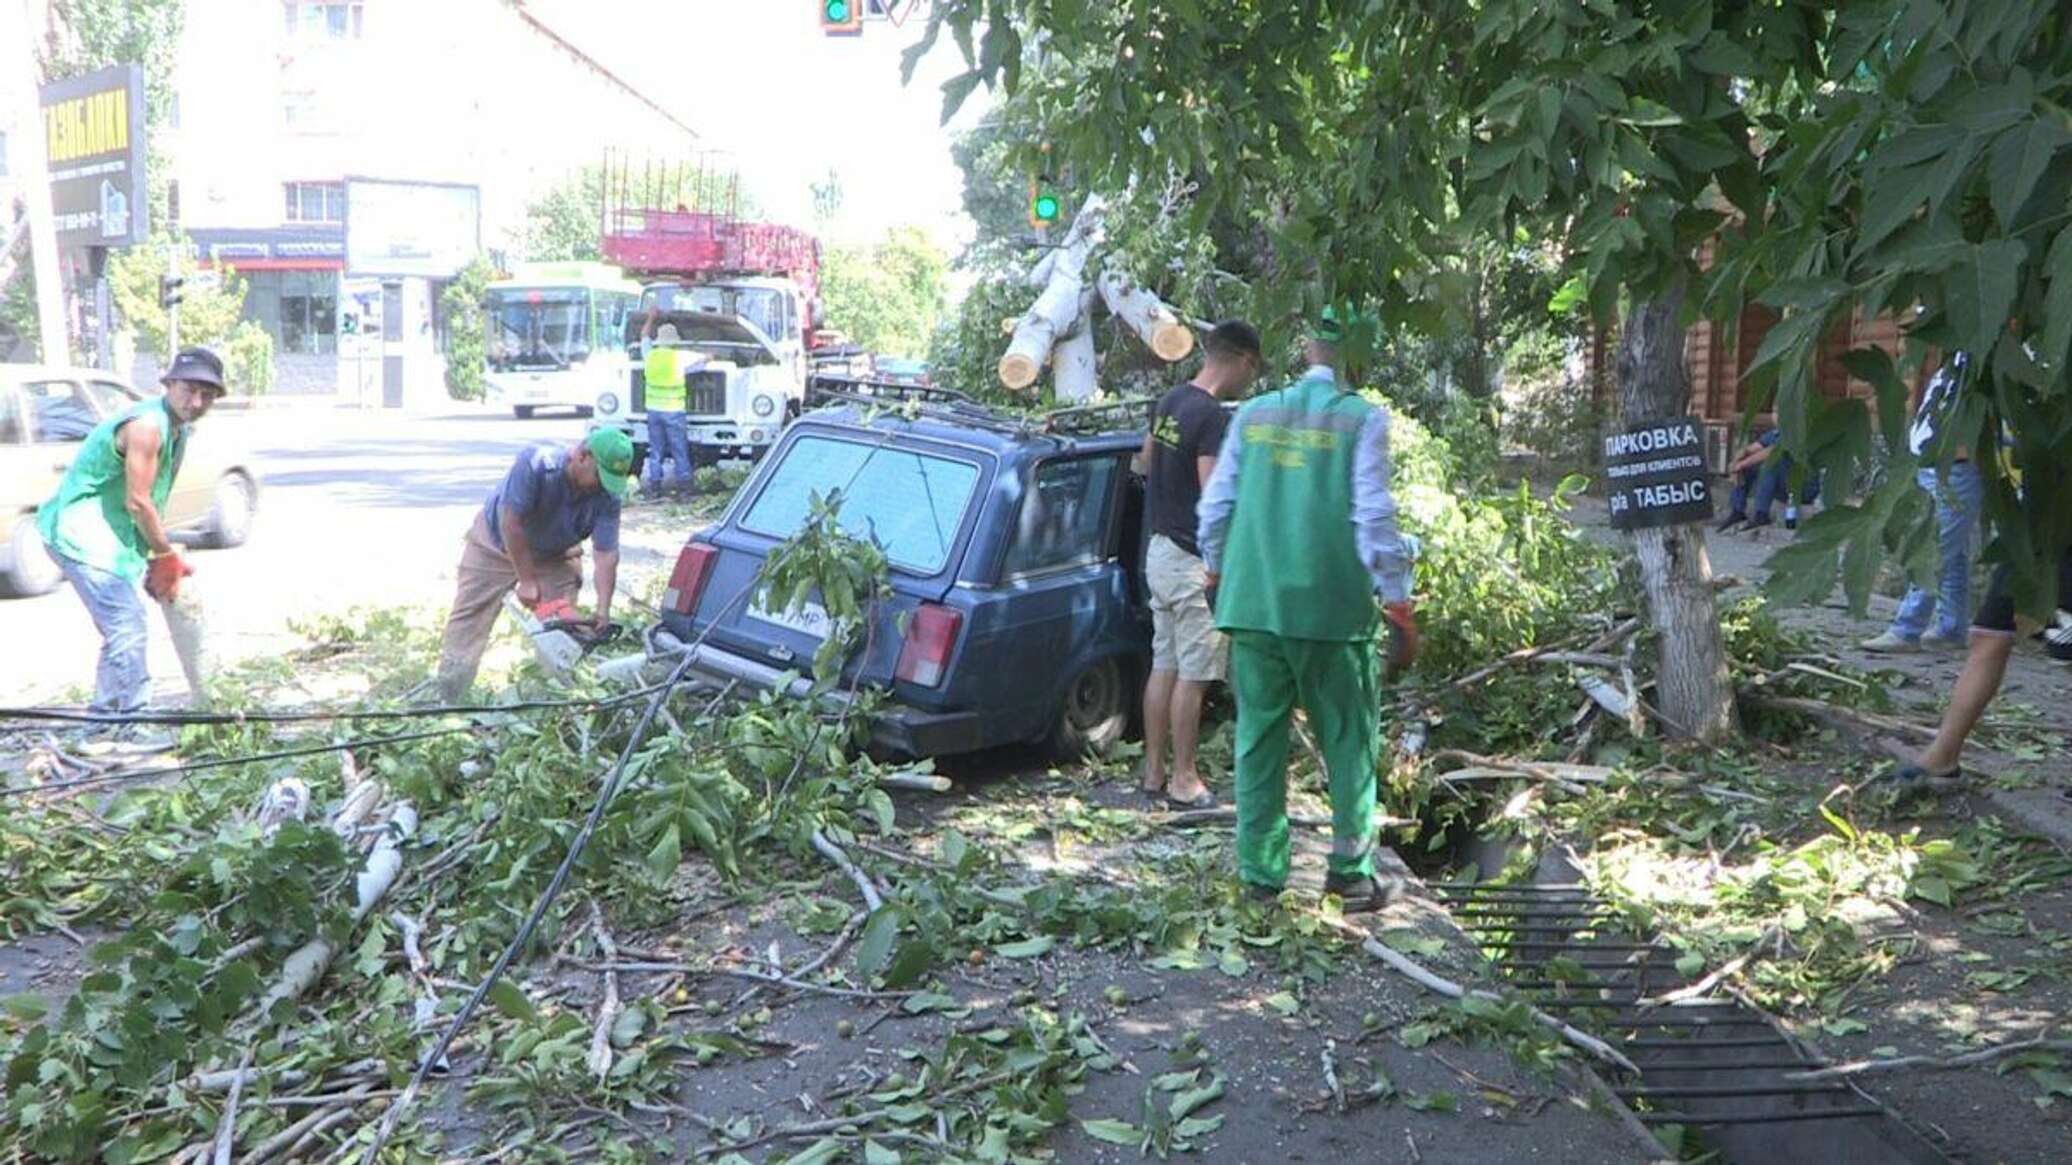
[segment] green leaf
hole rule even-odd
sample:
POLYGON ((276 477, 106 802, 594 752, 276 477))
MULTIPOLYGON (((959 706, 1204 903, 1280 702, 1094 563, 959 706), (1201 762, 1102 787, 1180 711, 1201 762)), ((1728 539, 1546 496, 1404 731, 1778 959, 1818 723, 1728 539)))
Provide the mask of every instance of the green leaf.
POLYGON ((827 1165, 841 1157, 845 1148, 844 1142, 828 1136, 818 1141, 806 1149, 783 1160, 782 1165, 827 1165))
POLYGON ((498 980, 487 993, 487 999, 507 1017, 529 1023, 537 1022, 539 1018, 537 1010, 517 984, 507 978, 498 980))
POLYGON ((1143 1134, 1140 1129, 1129 1123, 1112 1117, 1090 1120, 1081 1120, 1081 1126, 1088 1135, 1105 1142, 1134 1147, 1141 1143, 1143 1134))
POLYGON ((891 954, 902 921, 898 908, 887 905, 873 912, 866 922, 857 945, 856 966, 859 973, 867 979, 875 977, 885 966, 891 954))
POLYGON ((1424 957, 1435 957, 1443 953, 1445 948, 1444 940, 1434 937, 1421 936, 1414 929, 1398 927, 1385 930, 1380 937, 1383 943, 1390 948, 1399 952, 1424 957))
POLYGON ((866 1140, 864 1144, 865 1161, 866 1165, 901 1165, 903 1158, 899 1153, 883 1146, 874 1140, 866 1140))
POLYGON ((682 862, 681 836, 679 826, 672 822, 646 856, 645 863, 648 870, 657 880, 667 880, 682 862))
POLYGON ((1945 879, 1937 876, 1922 876, 1914 878, 1908 888, 1913 895, 1947 908, 1951 906, 1951 887, 1945 879))
POLYGON ((1163 1074, 1154 1078, 1151 1087, 1159 1091, 1177 1092, 1193 1086, 1199 1079, 1201 1069, 1197 1068, 1163 1074))
POLYGON ((1703 970, 1706 964, 1704 957, 1696 952, 1686 952, 1678 957, 1675 963, 1676 970, 1686 977, 1696 976, 1703 970))
POLYGON ((1170 1118, 1175 1121, 1182 1120, 1198 1109, 1223 1097, 1225 1093, 1225 1080, 1219 1073, 1206 1085, 1181 1092, 1172 1099, 1169 1108, 1170 1118))
POLYGON ((1038 935, 1028 939, 999 945, 994 948, 997 955, 1012 959, 1024 959, 1038 957, 1050 951, 1055 946, 1055 937, 1048 935, 1038 935))
POLYGON ((865 795, 866 806, 872 814, 878 831, 881 836, 890 836, 894 830, 895 806, 889 794, 881 788, 872 788, 865 795))
POLYGON ((980 82, 984 79, 985 74, 976 70, 972 70, 946 81, 942 86, 944 101, 940 124, 947 125, 980 82))
POLYGON ((1190 1140, 1211 1134, 1219 1130, 1225 1122, 1227 1114, 1219 1113, 1207 1118, 1189 1118, 1179 1121, 1174 1127, 1174 1133, 1177 1138, 1184 1140, 1190 1140))
POLYGON ((916 939, 900 945, 883 976, 883 984, 889 989, 898 990, 919 981, 934 963, 934 946, 927 941, 916 939))
POLYGON ((1262 1002, 1267 1006, 1285 1017, 1294 1015, 1300 1009, 1300 1003, 1293 994, 1283 991, 1267 996, 1262 1002))
POLYGON ((29 1022, 42 1019, 48 1013, 48 1002, 40 996, 24 994, 16 994, 0 1000, 0 1007, 18 1019, 29 1022))
POLYGON ((1971 247, 1971 257, 1953 268, 1946 277, 1943 306, 1958 337, 1959 347, 1974 352, 1990 352, 1997 335, 2005 326, 2016 294, 2021 265, 2027 254, 2025 244, 2013 239, 2003 239, 1971 247))
POLYGON ((1404 1097, 1404 1102, 1407 1107, 1416 1111, 1455 1112, 1459 1106, 1456 1095, 1448 1091, 1438 1091, 1430 1094, 1407 1093, 1404 1097))
POLYGON ((2003 233, 2012 233, 2020 212, 2057 153, 2072 141, 2072 133, 2044 118, 2033 118, 2025 125, 2018 125, 2003 132, 1995 141, 1990 154, 1990 188, 1993 207, 2003 233))
POLYGON ((2045 301, 2043 336, 2039 356, 2053 368, 2063 370, 2072 356, 2072 230, 2060 230, 2049 252, 2046 264, 2049 286, 2045 301))
POLYGON ((1241 977, 1248 973, 1250 966, 1249 961, 1236 948, 1227 948, 1221 953, 1217 965, 1220 972, 1231 977, 1241 977))

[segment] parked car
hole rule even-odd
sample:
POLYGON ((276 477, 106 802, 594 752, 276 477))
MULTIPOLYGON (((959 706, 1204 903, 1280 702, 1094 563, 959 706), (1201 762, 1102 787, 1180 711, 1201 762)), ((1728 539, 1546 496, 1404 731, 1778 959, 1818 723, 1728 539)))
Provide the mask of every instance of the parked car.
POLYGON ((1125 734, 1149 660, 1150 622, 1142 573, 1143 491, 1129 464, 1141 443, 1141 429, 1066 434, 962 404, 912 404, 894 411, 856 402, 810 411, 788 428, 716 525, 692 536, 677 559, 649 645, 659 659, 693 653, 692 670, 703 681, 805 692, 828 618, 817 603, 790 612, 765 609, 754 584, 768 554, 801 527, 814 495, 840 489, 842 526, 883 544, 891 565, 891 599, 880 606, 868 645, 846 668, 841 689, 859 682, 887 690, 889 708, 873 727, 878 746, 911 757, 943 755, 1020 742, 1043 742, 1065 756, 1105 750, 1125 734))
MULTIPOLYGON (((44 549, 36 527, 35 510, 54 493, 77 448, 96 424, 147 395, 113 379, 107 371, 38 365, 0 364, 0 598, 41 594, 57 586, 62 577, 44 549)), ((166 510, 169 531, 205 546, 230 547, 246 541, 258 501, 259 477, 228 435, 205 423, 195 429, 166 510)))
POLYGON ((874 374, 877 378, 903 385, 928 386, 932 383, 929 376, 929 366, 926 361, 879 355, 874 362, 874 374))

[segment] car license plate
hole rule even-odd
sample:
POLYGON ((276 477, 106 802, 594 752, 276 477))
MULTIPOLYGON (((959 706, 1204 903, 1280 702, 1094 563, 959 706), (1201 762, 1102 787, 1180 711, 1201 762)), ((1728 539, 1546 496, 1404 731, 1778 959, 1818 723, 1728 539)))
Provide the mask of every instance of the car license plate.
POLYGON ((817 639, 825 639, 831 628, 831 622, 825 608, 817 603, 808 602, 795 609, 780 612, 767 609, 759 598, 748 610, 749 617, 759 621, 783 627, 817 639))

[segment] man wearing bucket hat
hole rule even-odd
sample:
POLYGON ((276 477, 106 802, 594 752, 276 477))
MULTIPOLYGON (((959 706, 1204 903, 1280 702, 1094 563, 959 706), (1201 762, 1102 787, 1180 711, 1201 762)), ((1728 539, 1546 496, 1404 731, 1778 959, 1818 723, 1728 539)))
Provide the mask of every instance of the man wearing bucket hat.
POLYGON ((682 497, 692 489, 693 474, 687 427, 687 376, 703 367, 707 358, 697 352, 679 348, 679 333, 674 323, 659 323, 659 305, 651 308, 644 323, 642 340, 644 400, 648 429, 648 448, 643 480, 643 493, 659 499, 664 494, 664 468, 672 462, 668 490, 682 497))
POLYGON ((502 482, 490 494, 463 541, 455 598, 444 631, 438 674, 439 694, 449 702, 458 702, 471 687, 505 595, 515 587, 518 599, 537 612, 569 608, 582 587, 582 543, 589 539, 595 547, 596 625, 608 624, 619 559, 619 521, 633 456, 632 440, 616 428, 598 428, 571 445, 538 445, 519 453, 502 482))
POLYGON ((193 573, 168 538, 162 515, 185 454, 189 430, 225 392, 222 361, 208 348, 192 347, 178 351, 162 378, 164 395, 136 403, 94 426, 70 464, 54 496, 38 510, 38 529, 46 548, 90 614, 102 639, 91 711, 123 714, 143 709, 148 696, 146 608, 138 593, 139 583, 153 598, 169 604, 176 598, 182 579, 193 573))
POLYGON ((1290 871, 1285 769, 1291 716, 1299 705, 1316 736, 1327 771, 1334 830, 1324 888, 1353 910, 1377 908, 1392 896, 1394 884, 1373 874, 1378 679, 1374 640, 1380 627, 1388 627, 1391 674, 1410 664, 1418 647, 1409 601, 1410 562, 1389 489, 1388 413, 1341 384, 1336 370, 1343 327, 1328 308, 1306 341, 1307 370, 1292 385, 1253 398, 1234 417, 1199 505, 1199 539, 1218 627, 1230 635, 1232 683, 1236 698, 1236 844, 1240 879, 1255 896, 1278 895, 1290 871))

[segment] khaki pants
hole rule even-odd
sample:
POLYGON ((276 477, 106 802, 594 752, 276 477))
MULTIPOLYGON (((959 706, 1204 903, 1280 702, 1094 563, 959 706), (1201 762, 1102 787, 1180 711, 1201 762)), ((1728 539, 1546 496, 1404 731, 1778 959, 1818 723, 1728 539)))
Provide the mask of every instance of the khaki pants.
MULTIPOLYGON (((519 578, 507 555, 494 546, 482 518, 478 517, 463 540, 463 553, 458 567, 456 593, 444 631, 437 679, 442 698, 451 704, 461 701, 471 687, 506 594, 515 586, 519 578)), ((576 546, 561 558, 536 563, 535 570, 544 600, 561 599, 574 602, 582 589, 581 546, 576 546)))

